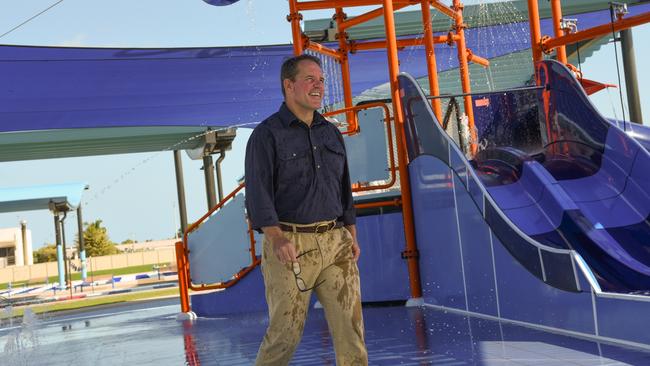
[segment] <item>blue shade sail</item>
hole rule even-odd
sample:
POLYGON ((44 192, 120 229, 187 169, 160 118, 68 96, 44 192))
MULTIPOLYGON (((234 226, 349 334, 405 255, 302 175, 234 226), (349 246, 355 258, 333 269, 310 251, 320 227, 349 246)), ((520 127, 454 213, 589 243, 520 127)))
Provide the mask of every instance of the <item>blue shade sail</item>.
MULTIPOLYGON (((282 100, 279 73, 281 63, 294 52, 291 45, 235 47, 140 49, 118 48, 67 48, 0 45, 0 132, 71 128, 121 127, 132 126, 197 126, 201 127, 252 126, 277 110, 282 100)), ((467 46, 482 57, 491 58, 529 49, 530 41, 526 23, 512 23, 472 29, 466 32, 467 46)), ((356 95, 388 82, 386 53, 381 49, 350 55, 350 70, 352 77, 352 93, 356 95)), ((400 54, 400 69, 417 77, 426 75, 423 46, 405 48, 400 54)), ((439 72, 457 67, 456 48, 445 45, 435 45, 439 72)), ((608 22, 610 13, 606 10, 577 15, 581 29, 608 22)), ((630 16, 650 10, 650 3, 630 7, 630 16)), ((552 34, 552 25, 548 18, 542 21, 542 34, 552 34)), ((225 4, 230 1, 210 1, 225 4)))

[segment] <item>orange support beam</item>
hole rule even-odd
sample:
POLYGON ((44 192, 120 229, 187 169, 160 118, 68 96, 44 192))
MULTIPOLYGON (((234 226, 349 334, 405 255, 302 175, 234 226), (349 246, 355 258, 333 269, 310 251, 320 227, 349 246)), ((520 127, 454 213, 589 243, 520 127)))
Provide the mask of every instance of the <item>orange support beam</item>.
POLYGON ((486 59, 476 55, 471 51, 472 50, 468 48, 466 49, 467 59, 468 61, 473 63, 478 64, 484 67, 489 67, 490 63, 489 60, 486 59))
MULTIPOLYGON (((353 7, 365 6, 380 5, 386 2, 382 0, 321 0, 319 1, 305 1, 297 3, 297 9, 302 11, 309 10, 317 10, 330 9, 340 7, 340 8, 353 7)), ((406 6, 419 3, 419 0, 394 0, 392 4, 396 6, 402 5, 406 6)))
POLYGON ((333 58, 340 62, 342 58, 341 53, 337 51, 322 45, 316 42, 313 42, 309 41, 307 37, 304 38, 304 43, 308 49, 309 49, 322 54, 333 58))
MULTIPOLYGON (((386 41, 367 41, 363 42, 350 42, 350 52, 355 53, 359 51, 368 50, 379 49, 383 49, 387 48, 386 41)), ((417 46, 421 46, 424 41, 422 38, 410 38, 404 39, 397 40, 397 45, 398 49, 406 47, 417 46)), ((452 35, 450 38, 447 34, 443 36, 433 36, 433 44, 444 44, 456 41, 460 38, 456 35, 452 35)))
MULTIPOLYGON (((424 41, 428 74, 430 94, 434 96, 439 96, 440 94, 439 85, 437 75, 437 69, 432 28, 430 7, 429 0, 422 0, 421 5, 422 20, 423 24, 424 41)), ((442 109, 440 100, 436 97, 432 102, 432 107, 438 121, 442 124, 442 109)))
POLYGON ((533 61, 535 63, 543 60, 543 54, 541 46, 541 31, 538 4, 538 0, 528 0, 529 25, 530 27, 531 42, 533 61))
MULTIPOLYGON (((345 107, 352 107, 353 103, 349 65, 348 52, 349 50, 347 38, 347 33, 343 31, 339 31, 337 34, 339 45, 339 52, 340 56, 339 60, 341 68, 341 77, 343 86, 344 102, 345 107)), ((346 113, 346 120, 352 131, 357 131, 358 127, 358 123, 354 112, 350 111, 346 113)), ((346 16, 342 8, 338 7, 334 10, 336 11, 335 19, 338 27, 345 20, 346 16)))
POLYGON ((458 16, 457 11, 440 2, 439 0, 431 0, 430 2, 431 6, 432 6, 442 13, 453 19, 454 19, 458 16))
POLYGON ((287 17, 287 19, 291 24, 293 42, 294 54, 297 56, 303 54, 303 44, 302 31, 300 27, 300 22, 302 15, 298 12, 297 7, 297 0, 289 0, 290 13, 287 17))
MULTIPOLYGON (((389 78, 395 119, 398 156, 398 166, 400 174, 400 185, 401 191, 403 220, 405 232, 406 246, 406 253, 417 253, 417 247, 415 235, 409 178, 409 173, 407 169, 407 160, 405 142, 404 122, 398 84, 399 64, 397 52, 397 45, 394 21, 393 4, 392 0, 384 0, 384 19, 387 43, 388 47, 387 51, 389 68, 389 78)), ((410 280, 411 296, 414 298, 422 298, 422 293, 418 257, 414 255, 409 255, 407 259, 410 280)))
MULTIPOLYGON (((561 0, 551 0, 551 6, 553 22, 554 34, 556 38, 560 37, 564 35, 564 31, 561 26, 562 15, 561 4, 561 0)), ((564 64, 567 64, 567 57, 566 50, 565 46, 561 46, 556 49, 556 56, 558 61, 564 64)))
POLYGON ((188 313, 190 310, 189 293, 188 286, 189 282, 188 279, 188 275, 186 263, 186 257, 185 248, 182 242, 175 242, 175 248, 177 264, 177 268, 181 309, 182 313, 188 313))
MULTIPOLYGON (((373 10, 342 22, 338 26, 338 31, 344 31, 350 28, 368 21, 383 15, 383 8, 380 8, 373 10)), ((394 7, 394 11, 408 6, 408 4, 402 4, 394 7)))
POLYGON ((396 199, 385 201, 375 202, 356 204, 355 207, 356 209, 373 208, 381 207, 400 206, 402 201, 398 198, 394 198, 396 199))
POLYGON ((543 49, 549 51, 560 46, 574 43, 585 40, 613 34, 612 33, 650 22, 650 12, 645 13, 615 21, 613 24, 606 24, 598 26, 574 33, 568 34, 560 37, 548 39, 542 43, 543 49))
MULTIPOLYGON (((456 42, 458 51, 459 69, 461 79, 462 93, 467 94, 471 93, 470 78, 468 64, 468 57, 464 33, 464 29, 466 26, 463 22, 462 10, 463 6, 460 2, 460 0, 453 0, 453 6, 457 15, 455 18, 455 26, 456 32, 460 39, 456 42)), ((472 100, 470 95, 463 96, 465 113, 468 118, 468 126, 470 133, 470 150, 473 155, 477 150, 476 140, 477 140, 476 132, 474 126, 474 118, 472 100)))

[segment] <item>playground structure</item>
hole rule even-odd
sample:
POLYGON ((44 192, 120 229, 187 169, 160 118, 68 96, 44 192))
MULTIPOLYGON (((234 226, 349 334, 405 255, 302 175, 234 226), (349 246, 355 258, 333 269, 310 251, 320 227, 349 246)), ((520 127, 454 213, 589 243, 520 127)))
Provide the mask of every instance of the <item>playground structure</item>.
MULTIPOLYGON (((387 170, 396 175, 385 187, 388 193, 371 197, 357 196, 356 207, 362 213, 358 221, 359 239, 365 258, 360 262, 363 302, 403 302, 454 311, 643 347, 650 343, 642 331, 645 323, 621 331, 611 319, 627 323, 647 307, 647 267, 610 265, 611 259, 602 259, 599 250, 609 253, 601 238, 583 226, 568 231, 554 219, 549 223, 551 231, 559 230, 564 241, 561 245, 524 226, 530 212, 517 222, 516 205, 499 199, 500 195, 515 195, 513 182, 525 185, 540 149, 549 148, 544 159, 553 160, 556 155, 569 156, 581 150, 561 141, 573 130, 600 129, 597 135, 572 135, 581 143, 597 147, 602 157, 589 173, 575 179, 606 171, 610 160, 627 178, 645 192, 640 167, 630 167, 629 161, 646 159, 647 151, 615 126, 601 118, 588 101, 582 89, 591 84, 566 59, 566 44, 620 31, 650 21, 649 11, 626 18, 627 6, 611 5, 611 23, 579 31, 562 19, 560 1, 551 1, 554 35, 542 37, 536 1, 528 1, 532 49, 537 87, 494 93, 495 96, 525 94, 537 113, 531 120, 538 130, 537 149, 520 151, 488 139, 490 150, 478 143, 489 136, 489 123, 518 124, 512 118, 525 106, 503 104, 505 109, 477 115, 476 108, 500 104, 489 95, 472 93, 469 82, 468 61, 487 66, 490 62, 466 49, 462 4, 456 0, 449 7, 438 1, 291 1, 288 19, 292 27, 294 55, 309 50, 333 58, 341 68, 344 108, 329 114, 346 114, 346 139, 365 134, 360 125, 368 121, 358 113, 380 108, 388 143, 394 140, 396 157, 389 153, 387 170), (454 44, 457 49, 463 104, 470 134, 466 144, 468 151, 459 150, 449 136, 435 126, 443 122, 436 68, 435 43, 454 44), (380 103, 352 105, 351 78, 348 62, 351 53, 386 48, 391 96, 390 106, 380 103), (338 50, 306 38, 300 28, 301 12, 333 8, 337 30, 338 50), (398 49, 415 44, 424 44, 431 96, 424 96, 413 79, 399 74, 398 49), (423 38, 396 38, 393 12, 410 5, 421 6, 423 38), (386 40, 361 42, 347 41, 346 30, 376 17, 383 17, 386 40), (446 36, 434 36, 431 31, 431 7, 449 17, 454 26, 446 36), (562 99, 579 100, 579 108, 590 117, 576 117, 567 124, 560 120, 568 113, 562 99), (350 19, 345 16, 344 7, 378 5, 377 9, 350 19), (527 294, 528 307, 518 309, 518 291, 527 294), (545 54, 552 53, 563 66, 543 60, 545 54), (565 309, 566 314, 548 317, 556 305, 565 309), (586 234, 593 248, 577 245, 586 234), (515 166, 511 171, 499 170, 499 164, 515 166), (448 209, 430 211, 444 201, 448 209), (626 141, 620 147, 605 139, 626 141), (444 191, 422 187, 447 187, 444 191), (433 155, 439 162, 427 162, 433 155), (408 293, 402 286, 408 280, 408 293), (446 177, 430 181, 428 177, 446 177), (399 181, 399 190, 392 184, 399 181)), ((233 229, 232 222, 220 227, 217 222, 228 215, 218 215, 221 209, 243 204, 243 184, 187 229, 183 241, 176 244, 182 313, 208 316, 264 310, 256 234, 246 225, 240 226, 249 244, 236 255, 250 263, 234 271, 216 270, 219 274, 203 272, 207 265, 198 258, 208 256, 206 232, 230 242, 236 241, 222 236, 226 227, 233 229), (227 289, 223 292, 193 295, 191 307, 188 291, 227 289)), ((557 182, 548 175, 560 174, 545 165, 530 188, 545 191, 553 203, 532 202, 543 217, 560 206, 560 217, 576 210, 589 219, 596 215, 580 202, 587 201, 572 194, 570 184, 581 184, 559 176, 557 182)), ((627 211, 646 212, 645 200, 627 211)), ((614 183, 613 189, 622 197, 632 194, 614 183)), ((230 250, 216 249, 212 251, 232 260, 230 250)), ((595 229, 609 229, 611 225, 593 222, 595 229)), ((635 126, 641 141, 648 132, 635 126)), ((514 134, 506 142, 520 143, 514 134)), ((354 193, 374 187, 354 187, 354 193)), ((631 130, 627 121, 622 121, 621 128, 631 130)), ((596 193, 595 200, 608 200, 596 193)), ((237 268, 236 262, 223 267, 237 268)))
MULTIPOLYGON (((560 45, 589 35, 608 34, 648 20, 650 4, 630 0, 627 16, 623 7, 591 8, 580 20, 580 32, 569 18, 563 21, 558 1, 551 1, 554 16, 531 31, 534 84, 514 89, 478 93, 462 81, 459 95, 437 95, 434 71, 425 73, 431 96, 408 75, 398 72, 415 63, 397 55, 401 49, 424 49, 427 70, 449 61, 438 53, 443 47, 455 53, 461 82, 470 62, 493 64, 495 53, 459 51, 475 30, 463 27, 465 6, 455 0, 448 6, 439 1, 311 1, 290 1, 289 20, 294 30, 294 45, 226 48, 168 49, 94 49, 0 46, 0 58, 7 88, 0 90, 0 130, 22 138, 31 133, 49 137, 84 130, 77 148, 85 153, 173 150, 176 162, 182 149, 203 149, 206 172, 215 170, 210 153, 224 153, 236 127, 249 126, 278 108, 277 73, 281 60, 296 49, 323 54, 348 76, 343 108, 328 114, 346 115, 344 128, 356 198, 358 234, 363 254, 359 263, 366 328, 370 357, 375 364, 420 363, 461 360, 471 364, 516 354, 564 363, 587 357, 586 364, 615 361, 645 364, 650 347, 648 310, 647 259, 648 176, 650 133, 643 125, 603 119, 584 93, 603 86, 585 80, 573 66, 542 59, 547 51, 561 59, 560 45), (393 12, 411 5, 420 7, 425 29, 431 28, 425 13, 433 9, 449 19, 450 31, 418 37, 396 36, 393 12), (353 63, 385 58, 391 99, 352 104, 358 91, 384 82, 364 74, 363 87, 354 84, 362 70, 353 63), (302 35, 299 14, 318 9, 333 9, 339 38, 324 44, 302 35), (474 127, 466 140, 439 127, 449 121, 442 109, 445 99, 455 100, 474 127), (387 40, 354 40, 343 35, 371 19, 383 19, 387 40), (374 5, 378 8, 355 18, 344 17, 346 7, 374 5), (547 32, 559 23, 559 33, 547 32), (56 111, 39 107, 56 105, 56 111), (103 134, 111 140, 94 139, 103 134)), ((147 309, 145 318, 128 315, 118 327, 135 336, 115 337, 112 322, 101 342, 130 342, 116 362, 147 363, 179 359, 178 348, 170 347, 170 335, 176 335, 188 364, 215 362, 251 364, 264 331, 266 306, 259 264, 259 237, 245 221, 243 186, 218 201, 208 198, 210 211, 188 228, 176 249, 183 318, 200 316, 197 322, 176 323, 165 309, 147 309), (131 341, 135 339, 160 339, 163 346, 131 341), (151 349, 158 349, 156 361, 151 359, 151 349)), ((302 361, 323 364, 331 355, 322 312, 312 311, 309 316, 305 341, 296 354, 302 361)), ((96 360, 95 328, 83 344, 43 342, 41 361, 64 363, 73 351, 85 362, 82 349, 93 350, 88 359, 96 360)), ((43 140, 26 148, 0 146, 0 158, 17 160, 48 156, 55 145, 43 140)), ((205 0, 220 6, 232 1, 205 0)), ((537 4, 528 0, 533 16, 537 4)), ((507 52, 522 51, 520 44, 507 52)))

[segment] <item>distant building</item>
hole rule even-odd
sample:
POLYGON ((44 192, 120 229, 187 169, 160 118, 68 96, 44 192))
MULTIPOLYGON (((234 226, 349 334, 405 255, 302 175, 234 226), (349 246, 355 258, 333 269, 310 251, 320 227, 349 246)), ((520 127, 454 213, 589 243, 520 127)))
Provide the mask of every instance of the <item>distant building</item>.
POLYGON ((33 252, 32 247, 31 230, 24 228, 19 227, 15 228, 8 228, 0 229, 0 268, 11 266, 16 266, 33 265, 33 252))

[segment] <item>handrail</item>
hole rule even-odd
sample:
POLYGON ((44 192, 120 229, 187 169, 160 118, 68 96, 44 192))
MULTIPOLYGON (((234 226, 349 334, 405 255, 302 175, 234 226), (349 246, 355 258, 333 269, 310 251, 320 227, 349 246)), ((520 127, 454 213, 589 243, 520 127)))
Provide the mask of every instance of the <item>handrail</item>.
MULTIPOLYGON (((200 227, 202 223, 214 213, 221 208, 240 191, 245 187, 245 183, 241 183, 238 187, 225 197, 198 220, 188 227, 184 233, 183 240, 181 243, 181 248, 176 250, 181 253, 177 253, 177 262, 179 269, 179 283, 183 282, 180 287, 181 293, 181 298, 188 295, 182 293, 190 289, 194 291, 199 291, 228 288, 235 284, 249 272, 262 262, 256 257, 255 248, 255 241, 253 231, 248 221, 248 229, 250 241, 251 263, 249 266, 243 268, 233 276, 232 280, 209 285, 202 284, 196 285, 192 283, 190 275, 190 264, 187 258, 189 249, 187 244, 188 234, 200 227), (180 254, 183 258, 179 258, 180 254)), ((183 306, 183 300, 181 305, 183 306)))
MULTIPOLYGON (((329 116, 341 114, 347 112, 357 112, 368 109, 376 108, 380 107, 384 109, 385 118, 384 121, 386 123, 388 140, 390 181, 382 185, 353 188, 352 193, 382 189, 387 189, 393 186, 397 180, 395 158, 391 125, 392 118, 387 103, 383 102, 369 102, 371 103, 359 104, 352 107, 348 107, 325 113, 324 116, 329 116)), ((359 132, 358 119, 355 119, 355 124, 353 128, 352 125, 348 125, 348 130, 344 134, 348 135, 359 132)))

